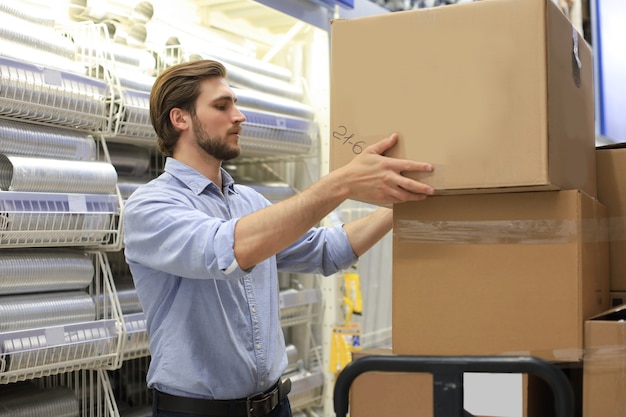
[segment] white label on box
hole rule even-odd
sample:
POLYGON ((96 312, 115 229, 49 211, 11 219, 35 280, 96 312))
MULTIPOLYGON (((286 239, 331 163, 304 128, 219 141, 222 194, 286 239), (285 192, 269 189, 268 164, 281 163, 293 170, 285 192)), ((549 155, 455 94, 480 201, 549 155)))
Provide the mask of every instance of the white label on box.
POLYGON ((523 374, 476 373, 464 373, 464 406, 465 410, 474 415, 501 417, 523 417, 523 374))

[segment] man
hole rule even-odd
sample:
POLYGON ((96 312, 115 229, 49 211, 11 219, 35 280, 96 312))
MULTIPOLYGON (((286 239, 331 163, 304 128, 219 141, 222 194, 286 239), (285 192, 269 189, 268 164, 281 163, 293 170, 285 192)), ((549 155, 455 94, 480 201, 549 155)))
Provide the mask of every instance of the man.
POLYGON ((157 147, 167 157, 164 174, 132 193, 125 206, 124 218, 125 253, 146 318, 150 342, 151 362, 147 377, 148 386, 154 389, 154 416, 260 416, 283 417, 292 416, 286 393, 290 385, 279 380, 287 364, 284 338, 280 324, 278 270, 329 275, 347 268, 392 228, 392 210, 384 208, 342 227, 319 228, 315 225, 348 198, 380 204, 422 200, 434 192, 432 188, 400 174, 411 171, 433 171, 430 164, 382 156, 398 139, 395 133, 366 149, 346 166, 330 173, 297 195, 273 205, 251 188, 236 184, 221 164, 240 155, 239 137, 245 117, 236 106, 236 97, 229 86, 223 65, 214 61, 202 60, 184 63, 167 69, 155 80, 150 99, 151 120, 158 137, 157 147))

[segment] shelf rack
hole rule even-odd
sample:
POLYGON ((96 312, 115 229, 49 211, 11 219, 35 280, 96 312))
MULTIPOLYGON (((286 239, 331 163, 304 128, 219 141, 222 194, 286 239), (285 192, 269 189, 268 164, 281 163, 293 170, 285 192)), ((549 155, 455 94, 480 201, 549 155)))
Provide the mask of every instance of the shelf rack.
POLYGON ((94 266, 94 277, 87 290, 94 300, 96 315, 93 321, 82 322, 20 330, 0 333, 1 354, 0 359, 0 385, 83 369, 110 369, 119 366, 119 354, 122 344, 122 330, 119 325, 121 314, 106 260, 102 252, 87 252, 94 266))

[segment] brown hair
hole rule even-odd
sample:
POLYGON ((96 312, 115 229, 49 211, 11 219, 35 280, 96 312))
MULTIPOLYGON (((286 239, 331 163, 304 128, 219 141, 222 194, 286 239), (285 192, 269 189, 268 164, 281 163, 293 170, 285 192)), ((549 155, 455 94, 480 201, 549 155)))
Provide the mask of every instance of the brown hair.
POLYGON ((195 115, 195 103, 200 93, 199 83, 205 79, 215 77, 226 77, 226 69, 220 62, 209 60, 198 60, 179 64, 168 68, 158 75, 152 87, 150 98, 150 116, 153 127, 157 135, 157 149, 166 156, 172 156, 176 144, 181 133, 173 126, 170 120, 170 111, 174 108, 179 108, 188 111, 191 115, 195 115))

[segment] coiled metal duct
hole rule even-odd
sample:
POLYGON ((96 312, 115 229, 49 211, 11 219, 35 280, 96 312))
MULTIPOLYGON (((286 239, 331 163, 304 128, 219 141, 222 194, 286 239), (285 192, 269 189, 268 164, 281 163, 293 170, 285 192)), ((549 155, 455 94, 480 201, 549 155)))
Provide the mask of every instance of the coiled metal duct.
POLYGON ((293 100, 257 91, 232 87, 238 99, 238 106, 255 110, 259 110, 267 112, 274 112, 310 120, 314 119, 314 112, 312 107, 303 103, 293 100))
POLYGON ((18 383, 0 387, 0 417, 40 417, 44 416, 65 417, 79 417, 80 413, 79 401, 72 390, 68 388, 62 387, 40 388, 31 383, 18 383))
POLYGON ((60 56, 73 60, 75 60, 76 48, 72 41, 50 27, 43 26, 0 11, 0 17, 2 20, 2 25, 0 25, 0 38, 21 44, 28 45, 37 49, 48 51, 60 56))
POLYGON ((48 293, 21 295, 8 295, 0 297, 0 332, 7 332, 33 328, 44 327, 89 321, 94 321, 96 317, 96 311, 95 302, 89 294, 83 291, 67 291, 69 292, 48 293))
POLYGON ((0 123, 0 153, 7 154, 14 154, 62 159, 79 160, 89 161, 96 158, 96 144, 94 138, 88 134, 66 129, 49 126, 38 125, 3 119, 0 123))
POLYGON ((148 182, 148 180, 144 181, 139 181, 134 179, 126 178, 120 178, 118 181, 118 188, 120 192, 121 196, 124 201, 128 199, 133 192, 140 186, 148 182))
POLYGON ((112 194, 116 192, 117 174, 114 167, 110 163, 95 161, 76 161, 6 155, 0 154, 0 190, 9 191, 86 193, 95 194, 112 194))
POLYGON ((45 15, 38 9, 31 7, 27 7, 26 3, 12 2, 13 4, 0 3, 0 11, 16 17, 23 20, 43 26, 53 28, 55 24, 55 20, 49 16, 45 15))
POLYGON ((114 143, 112 143, 108 146, 111 163, 119 176, 136 177, 142 177, 147 175, 150 168, 150 152, 148 149, 130 145, 114 143))
POLYGON ((14 118, 45 123, 78 129, 105 131, 110 117, 107 112, 111 97, 111 90, 109 84, 104 81, 76 73, 55 70, 48 67, 5 57, 0 57, 0 110, 0 114, 14 118))
POLYGON ((84 289, 90 284, 94 276, 94 264, 88 255, 83 252, 66 249, 43 249, 39 250, 5 250, 0 253, 0 294, 13 294, 84 289))

